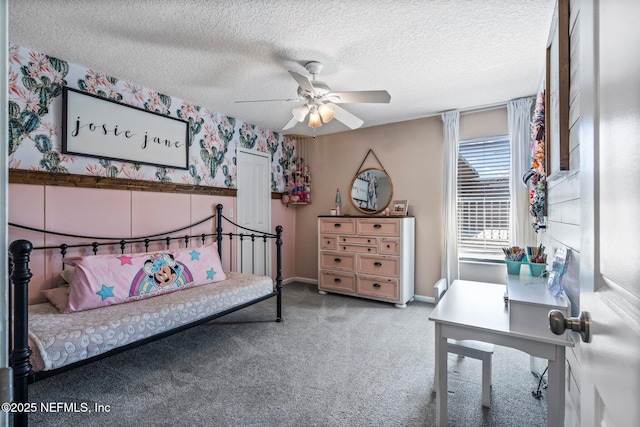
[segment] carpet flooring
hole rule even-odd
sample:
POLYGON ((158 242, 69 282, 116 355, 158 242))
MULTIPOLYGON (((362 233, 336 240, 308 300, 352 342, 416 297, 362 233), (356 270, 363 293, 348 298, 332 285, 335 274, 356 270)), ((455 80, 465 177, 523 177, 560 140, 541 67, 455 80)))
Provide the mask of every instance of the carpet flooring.
MULTIPOLYGON (((283 323, 275 323, 275 298, 192 329, 38 382, 30 386, 29 402, 86 405, 88 412, 35 412, 28 417, 31 426, 403 426, 433 426, 435 422, 435 396, 432 391, 434 372, 434 324, 427 319, 434 305, 423 302, 409 302, 406 309, 398 309, 391 304, 331 294, 319 295, 316 285, 294 282, 284 287, 283 323)), ((539 400, 531 397, 539 382, 529 370, 529 355, 512 349, 497 346, 493 358, 492 408, 488 409, 481 406, 481 361, 449 355, 449 426, 546 426, 546 389, 539 400)))

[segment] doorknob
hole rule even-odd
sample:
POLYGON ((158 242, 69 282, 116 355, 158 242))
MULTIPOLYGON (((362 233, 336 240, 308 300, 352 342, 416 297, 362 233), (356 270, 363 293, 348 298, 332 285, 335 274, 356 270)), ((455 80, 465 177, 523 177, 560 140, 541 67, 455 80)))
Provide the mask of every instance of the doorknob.
POLYGON ((566 319, 562 312, 558 310, 551 310, 548 315, 549 323, 549 327, 552 332, 557 335, 561 335, 568 329, 579 333, 582 339, 582 341, 587 343, 591 341, 590 330, 590 316, 588 312, 584 311, 580 313, 579 317, 575 318, 570 317, 566 319))

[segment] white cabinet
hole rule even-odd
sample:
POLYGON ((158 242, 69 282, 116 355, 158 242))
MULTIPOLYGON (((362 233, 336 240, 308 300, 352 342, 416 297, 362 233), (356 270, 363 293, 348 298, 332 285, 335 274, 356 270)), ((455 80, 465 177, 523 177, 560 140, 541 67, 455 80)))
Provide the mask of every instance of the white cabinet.
POLYGON ((318 288, 321 293, 332 292, 367 298, 394 303, 399 307, 405 307, 407 302, 414 297, 414 274, 415 218, 411 217, 392 218, 388 217, 342 217, 328 216, 318 218, 319 248, 319 260, 318 288))

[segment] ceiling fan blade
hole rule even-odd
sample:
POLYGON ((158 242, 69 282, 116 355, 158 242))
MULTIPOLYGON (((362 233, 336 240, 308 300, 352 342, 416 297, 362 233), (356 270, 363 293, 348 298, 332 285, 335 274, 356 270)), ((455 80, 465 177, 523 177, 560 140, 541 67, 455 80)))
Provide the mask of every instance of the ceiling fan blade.
POLYGON ((299 101, 301 100, 297 98, 295 99, 273 99, 253 100, 247 100, 235 101, 235 103, 246 103, 265 102, 286 102, 299 101))
POLYGON ((310 80, 306 77, 298 73, 293 71, 289 71, 289 73, 296 81, 301 88, 311 93, 315 93, 315 90, 310 80))
POLYGON ((354 115, 343 108, 331 103, 327 103, 334 112, 335 114, 333 118, 341 122, 351 129, 355 129, 361 127, 364 122, 360 119, 354 115))
POLYGON ((300 106, 293 109, 292 108, 292 113, 295 119, 299 122, 303 122, 310 110, 309 106, 306 104, 304 104, 300 106))
POLYGON ((326 95, 324 97, 334 103, 389 103, 391 98, 389 93, 385 90, 376 90, 372 91, 359 91, 333 92, 326 95))
POLYGON ((282 130, 287 130, 293 127, 298 123, 299 123, 295 117, 293 117, 283 128, 282 130))

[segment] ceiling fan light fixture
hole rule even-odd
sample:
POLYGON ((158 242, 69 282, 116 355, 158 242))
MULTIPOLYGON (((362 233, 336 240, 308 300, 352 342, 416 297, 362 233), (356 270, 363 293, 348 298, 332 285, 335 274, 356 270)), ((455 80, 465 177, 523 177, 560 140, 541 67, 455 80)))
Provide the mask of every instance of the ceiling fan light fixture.
POLYGON ((305 104, 291 109, 292 116, 282 130, 286 130, 294 127, 299 123, 304 123, 308 114, 308 126, 314 129, 330 122, 335 119, 350 129, 356 129, 363 125, 364 121, 340 106, 340 104, 361 103, 389 103, 391 98, 389 93, 385 90, 350 91, 340 92, 332 92, 329 86, 325 83, 316 79, 323 67, 321 63, 316 61, 312 61, 305 64, 305 68, 311 75, 311 79, 307 76, 291 70, 287 71, 298 85, 297 91, 298 99, 272 99, 253 101, 236 101, 240 102, 257 102, 276 101, 299 102, 305 104))
POLYGON ((298 122, 303 122, 306 116, 309 111, 309 106, 306 104, 303 105, 292 109, 292 113, 295 118, 298 122))
POLYGON ((328 123, 334 118, 335 114, 334 110, 325 104, 321 104, 317 109, 323 123, 328 123))
POLYGON ((312 111, 309 115, 309 119, 308 126, 312 128, 318 128, 322 126, 322 122, 321 121, 320 116, 317 111, 312 111))

